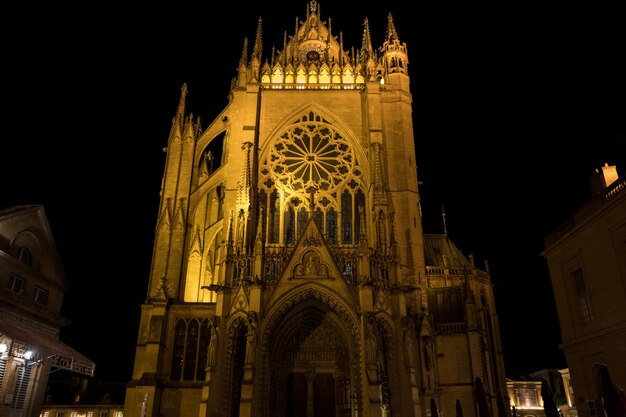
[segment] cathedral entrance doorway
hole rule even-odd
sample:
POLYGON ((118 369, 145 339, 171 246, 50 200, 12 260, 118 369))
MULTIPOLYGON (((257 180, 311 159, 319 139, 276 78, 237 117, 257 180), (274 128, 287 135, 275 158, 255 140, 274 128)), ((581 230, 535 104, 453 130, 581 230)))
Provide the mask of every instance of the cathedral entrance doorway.
POLYGON ((281 417, 347 417, 351 415, 351 400, 354 390, 352 381, 357 377, 353 374, 349 352, 349 340, 343 324, 338 316, 324 305, 315 301, 305 301, 296 307, 288 319, 282 322, 276 330, 269 356, 269 363, 271 379, 270 388, 270 415, 281 417))
POLYGON ((321 417, 335 417, 336 406, 335 397, 335 383, 333 374, 318 374, 309 371, 308 373, 294 373, 289 375, 287 381, 286 410, 286 417, 298 417, 302 416, 321 417))

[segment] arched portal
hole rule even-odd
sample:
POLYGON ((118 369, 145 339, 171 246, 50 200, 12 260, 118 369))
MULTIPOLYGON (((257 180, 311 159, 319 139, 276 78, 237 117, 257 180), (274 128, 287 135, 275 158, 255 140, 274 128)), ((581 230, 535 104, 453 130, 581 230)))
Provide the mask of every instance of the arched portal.
POLYGON ((309 417, 346 417, 351 415, 352 399, 357 391, 355 385, 359 376, 352 360, 350 331, 343 318, 321 301, 312 297, 294 304, 272 330, 267 341, 265 372, 266 378, 265 402, 268 406, 267 415, 282 417, 304 416, 309 417))

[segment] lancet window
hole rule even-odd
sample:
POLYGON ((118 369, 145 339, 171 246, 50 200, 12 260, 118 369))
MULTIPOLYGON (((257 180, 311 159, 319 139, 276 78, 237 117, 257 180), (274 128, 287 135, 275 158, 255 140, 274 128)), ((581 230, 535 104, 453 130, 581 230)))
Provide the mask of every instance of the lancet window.
POLYGON ((175 323, 173 349, 170 379, 181 381, 204 381, 208 347, 210 336, 209 325, 207 319, 198 319, 192 318, 190 319, 178 318, 175 323))

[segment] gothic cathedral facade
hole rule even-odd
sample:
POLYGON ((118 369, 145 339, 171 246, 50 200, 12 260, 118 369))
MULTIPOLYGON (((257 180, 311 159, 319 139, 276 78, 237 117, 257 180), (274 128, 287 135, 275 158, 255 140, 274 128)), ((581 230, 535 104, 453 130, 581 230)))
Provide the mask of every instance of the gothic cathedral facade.
POLYGON ((490 277, 455 247, 445 234, 431 235, 422 233, 407 47, 399 38, 391 14, 387 18, 386 37, 380 49, 372 46, 369 23, 365 19, 362 46, 356 53, 345 50, 342 35, 334 36, 330 22, 322 20, 316 0, 307 3, 306 19, 296 21, 295 32, 270 59, 263 56, 261 19, 251 49, 246 39, 227 105, 205 130, 186 110, 186 85, 183 89, 169 136, 147 298, 142 306, 133 376, 127 387, 124 417, 335 417, 430 416, 435 410, 451 417, 458 401, 467 417, 476 416, 474 383, 479 377, 495 410, 496 393, 506 392, 501 346, 490 277))

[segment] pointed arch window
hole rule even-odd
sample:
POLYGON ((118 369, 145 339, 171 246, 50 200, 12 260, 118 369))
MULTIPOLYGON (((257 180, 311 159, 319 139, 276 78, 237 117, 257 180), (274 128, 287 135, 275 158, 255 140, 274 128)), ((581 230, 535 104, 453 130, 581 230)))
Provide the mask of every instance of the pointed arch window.
POLYGON ((357 242, 361 233, 361 223, 363 220, 363 225, 365 225, 365 197, 362 191, 359 189, 356 194, 355 198, 356 216, 354 223, 354 238, 357 242))
POLYGON ((347 189, 343 191, 341 198, 342 238, 342 243, 349 244, 353 242, 352 233, 353 219, 352 200, 352 196, 347 189))
POLYGON ((295 241, 295 213, 294 208, 290 206, 287 210, 285 214, 285 227, 284 240, 285 244, 293 244, 295 241))
POLYGON ((338 239, 337 238, 337 214, 332 206, 328 211, 326 215, 326 230, 325 232, 326 238, 329 244, 337 244, 338 239))
MULTIPOLYGON (((259 206, 259 212, 262 219, 266 219, 267 207, 268 199, 265 190, 261 189, 259 192, 258 198, 259 206)), ((264 220, 260 225, 262 229, 261 232, 263 237, 267 235, 267 230, 268 224, 264 220)))
POLYGON ((298 212, 297 233, 297 237, 299 238, 304 230, 305 227, 308 219, 308 212, 305 207, 301 207, 298 212))
POLYGON ((315 210, 314 215, 314 221, 318 228, 323 234, 324 232, 324 214, 321 209, 318 206, 315 210))
POLYGON ((174 337, 170 378, 171 380, 186 381, 203 381, 205 378, 205 371, 207 360, 208 345, 210 341, 210 335, 208 321, 207 319, 188 318, 178 318, 174 326, 174 337))
POLYGON ((278 192, 274 189, 271 193, 269 199, 269 224, 268 226, 269 230, 268 243, 279 243, 280 233, 280 202, 278 192))

